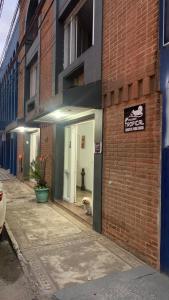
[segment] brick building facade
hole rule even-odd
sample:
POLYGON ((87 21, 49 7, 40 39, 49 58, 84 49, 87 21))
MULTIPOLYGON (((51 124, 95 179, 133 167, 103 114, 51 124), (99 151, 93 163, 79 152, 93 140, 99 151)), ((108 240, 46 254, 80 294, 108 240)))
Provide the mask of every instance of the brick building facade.
POLYGON ((158 53, 158 26, 159 19, 158 12, 158 1, 114 1, 104 0, 103 31, 103 95, 104 117, 104 150, 103 173, 103 233, 114 239, 118 243, 155 267, 159 267, 160 239, 160 167, 161 152, 160 148, 161 136, 161 100, 158 85, 159 68, 158 53), (146 111, 146 126, 145 131, 124 133, 124 108, 136 105, 145 103, 146 111))
MULTIPOLYGON (((101 152, 94 154, 94 142, 98 143, 101 150, 102 130, 101 87, 101 76, 102 22, 95 26, 102 17, 102 1, 85 0, 77 1, 35 1, 31 0, 26 2, 21 0, 19 22, 20 26, 19 77, 19 97, 18 120, 16 131, 18 131, 18 179, 28 180, 30 163, 39 154, 47 157, 46 179, 51 191, 51 199, 59 201, 65 198, 73 204, 77 197, 74 191, 73 182, 80 184, 81 173, 84 166, 89 169, 86 173, 86 178, 95 177, 90 185, 93 194, 97 200, 93 204, 93 226, 97 231, 101 231, 101 164, 102 156, 101 152), (74 164, 75 170, 77 167, 75 161, 75 151, 77 156, 79 151, 68 150, 72 147, 65 148, 66 132, 70 132, 71 139, 74 134, 74 144, 75 148, 83 149, 79 139, 83 139, 82 130, 87 131, 89 141, 92 135, 92 153, 88 143, 87 148, 91 155, 90 162, 91 166, 84 162, 76 173, 76 178, 72 179, 70 165, 66 165, 66 160, 74 164), (95 63, 97 67, 91 71, 91 62, 95 63), (71 151, 71 157, 65 157, 69 155, 71 151), (88 14, 88 23, 86 18, 88 14)), ((69 140, 68 144, 73 142, 69 140)))
MULTIPOLYGON (((49 1, 41 1, 42 5, 37 2, 39 1, 20 1, 20 14, 19 18, 20 30, 20 43, 23 42, 23 46, 20 51, 19 56, 20 63, 19 68, 19 95, 18 118, 24 126, 32 127, 32 133, 37 126, 40 130, 40 135, 41 137, 39 142, 38 153, 48 157, 47 162, 46 178, 49 186, 52 184, 51 177, 52 179, 52 145, 53 129, 52 125, 48 124, 43 125, 39 124, 36 126, 33 122, 34 118, 42 112, 45 105, 48 105, 52 96, 52 67, 53 63, 52 58, 52 53, 54 46, 54 30, 55 20, 54 11, 55 1, 49 1), (31 68, 35 63, 37 67, 35 82, 36 88, 35 95, 30 95, 31 86, 30 73, 31 68), (33 19, 36 14, 36 20, 34 23, 33 19), (42 8, 38 12, 38 5, 42 8), (34 25, 31 24, 33 20, 34 25)), ((24 133, 18 134, 18 177, 24 179, 28 178, 30 161, 29 157, 30 155, 30 148, 27 142, 31 143, 30 136, 30 132, 23 134, 24 133), (22 158, 23 164, 23 168, 20 167, 22 158), (29 158, 25 158, 26 155, 29 158)))
MULTIPOLYGON (((24 129, 22 133, 18 133, 18 150, 17 154, 18 168, 18 179, 28 179, 30 161, 38 154, 48 156, 47 165, 46 179, 51 189, 51 199, 62 205, 66 199, 70 206, 77 204, 77 198, 82 169, 85 169, 86 183, 89 176, 93 186, 88 191, 92 201, 92 220, 94 230, 101 232, 154 267, 160 268, 160 258, 169 246, 165 241, 167 233, 161 234, 164 225, 168 228, 163 213, 168 207, 166 188, 168 172, 162 169, 166 162, 162 149, 163 145, 162 139, 165 127, 164 116, 166 112, 164 88, 160 80, 161 76, 160 61, 162 66, 166 64, 162 57, 162 51, 159 47, 159 39, 163 34, 163 5, 159 11, 159 1, 155 0, 117 1, 103 0, 53 0, 30 1, 20 0, 19 69, 18 127, 24 129), (145 129, 131 132, 124 131, 126 110, 131 108, 131 115, 138 112, 140 108, 145 110, 145 129), (78 154, 83 155, 88 148, 89 139, 93 147, 90 154, 89 159, 84 159, 82 164, 78 154), (161 172, 165 175, 161 186, 161 172), (87 164, 90 160, 92 167, 87 164), (74 170, 76 174, 74 179, 74 170)), ((163 270, 167 260, 169 265, 168 253, 163 263, 163 270)), ((166 80, 166 71, 163 80, 163 84, 166 80)))

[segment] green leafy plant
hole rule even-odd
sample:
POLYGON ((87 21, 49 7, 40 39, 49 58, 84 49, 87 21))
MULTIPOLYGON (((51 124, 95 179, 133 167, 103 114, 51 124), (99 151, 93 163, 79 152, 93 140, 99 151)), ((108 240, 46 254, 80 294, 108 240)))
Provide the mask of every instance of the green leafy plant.
POLYGON ((46 166, 47 158, 48 157, 40 156, 35 159, 37 160, 33 160, 30 165, 30 178, 34 179, 36 182, 36 184, 35 188, 47 188, 47 183, 45 179, 46 166))

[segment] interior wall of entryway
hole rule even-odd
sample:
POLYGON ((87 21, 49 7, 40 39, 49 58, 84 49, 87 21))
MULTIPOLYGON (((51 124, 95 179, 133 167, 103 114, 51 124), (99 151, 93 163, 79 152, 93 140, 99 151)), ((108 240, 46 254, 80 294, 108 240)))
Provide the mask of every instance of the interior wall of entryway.
POLYGON ((30 164, 33 160, 37 160, 36 159, 39 154, 40 142, 40 130, 39 130, 31 134, 30 135, 30 164))
POLYGON ((81 176, 82 168, 86 169, 85 170, 85 184, 86 190, 93 192, 93 174, 94 154, 94 122, 93 120, 91 121, 85 122, 77 124, 77 178, 76 186, 81 187, 81 176), (84 139, 84 148, 82 144, 83 142, 83 137, 84 139))
POLYGON ((34 159, 36 159, 36 157, 39 153, 40 147, 39 143, 40 137, 40 130, 36 130, 35 132, 31 133, 25 133, 23 134, 24 140, 24 161, 23 172, 24 178, 25 180, 29 180, 30 166, 31 161, 34 159))

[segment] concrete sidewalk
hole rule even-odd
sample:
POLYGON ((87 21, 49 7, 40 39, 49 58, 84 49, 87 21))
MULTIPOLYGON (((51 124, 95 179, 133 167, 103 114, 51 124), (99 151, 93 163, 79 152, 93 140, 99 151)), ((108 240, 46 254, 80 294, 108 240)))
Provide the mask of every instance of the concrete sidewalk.
POLYGON ((15 177, 9 173, 10 172, 1 168, 0 169, 0 181, 10 180, 14 180, 17 178, 15 177))
POLYGON ((169 300, 169 279, 165 276, 157 272, 153 269, 146 266, 142 266, 125 272, 115 272, 103 278, 98 279, 81 285, 77 285, 73 287, 64 289, 58 292, 53 296, 52 300, 169 300))
POLYGON ((89 227, 76 219, 56 205, 51 203, 45 204, 37 204, 35 198, 33 190, 26 185, 16 180, 13 181, 4 181, 2 184, 4 193, 7 200, 7 223, 8 231, 20 258, 22 265, 30 279, 34 290, 38 298, 50 299, 53 294, 62 289, 71 287, 77 284, 81 284, 101 278, 115 272, 122 272, 127 271, 144 264, 127 252, 103 236, 95 232, 89 227))
POLYGON ((15 254, 12 249, 7 240, 3 240, 5 241, 1 241, 0 246, 0 299, 3 300, 30 300, 35 299, 28 282, 26 279, 19 262, 15 254))

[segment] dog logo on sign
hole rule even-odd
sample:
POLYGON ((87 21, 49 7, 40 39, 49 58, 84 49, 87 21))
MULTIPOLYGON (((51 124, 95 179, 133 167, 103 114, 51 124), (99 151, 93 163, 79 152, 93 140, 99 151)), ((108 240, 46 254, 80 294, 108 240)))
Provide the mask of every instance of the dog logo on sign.
POLYGON ((124 132, 140 131, 145 129, 145 104, 141 104, 143 105, 140 105, 128 108, 124 110, 124 132))

